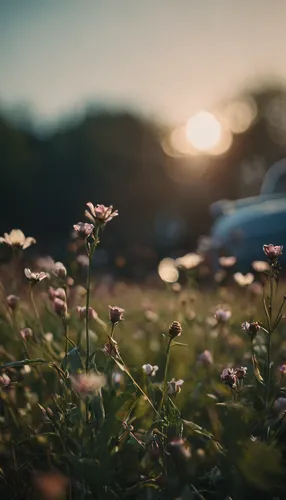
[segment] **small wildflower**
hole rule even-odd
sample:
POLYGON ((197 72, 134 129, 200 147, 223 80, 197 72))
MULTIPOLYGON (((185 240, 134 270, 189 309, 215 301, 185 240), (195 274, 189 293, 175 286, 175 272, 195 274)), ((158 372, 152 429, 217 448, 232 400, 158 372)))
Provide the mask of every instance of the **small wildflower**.
POLYGON ((81 396, 84 397, 91 395, 106 384, 106 377, 101 374, 89 373, 91 374, 80 374, 76 376, 70 376, 71 381, 73 389, 81 396))
MULTIPOLYGON (((85 306, 81 307, 82 306, 77 306, 76 309, 78 316, 80 320, 84 320, 86 317, 86 308, 85 306)), ((88 313, 89 319, 94 319, 95 321, 98 317, 98 315, 95 310, 91 307, 89 307, 88 313)))
POLYGON ((142 367, 142 369, 145 375, 150 376, 155 376, 157 371, 158 371, 159 367, 156 365, 152 366, 151 364, 144 364, 142 367))
POLYGON ((76 259, 77 263, 83 267, 88 267, 89 265, 89 260, 88 256, 84 254, 79 254, 81 255, 78 255, 76 259))
POLYGON ((194 269, 195 268, 204 261, 204 258, 200 255, 193 253, 189 253, 180 258, 176 258, 175 264, 177 267, 181 267, 188 270, 190 269, 194 269))
POLYGON ((23 340, 26 341, 27 341, 33 337, 33 332, 31 328, 26 328, 28 327, 24 328, 20 330, 20 334, 23 340))
POLYGON ((233 277, 234 279, 239 286, 244 287, 249 285, 254 281, 254 277, 252 273, 248 273, 245 275, 239 272, 238 272, 233 275, 233 277))
POLYGON ((119 307, 115 306, 110 306, 109 304, 109 318, 112 324, 115 324, 124 319, 123 316, 125 310, 119 307))
POLYGON ((67 271, 65 267, 62 262, 56 262, 54 265, 53 271, 56 276, 61 279, 65 279, 67 275, 67 271))
POLYGON ((2 373, 1 375, 0 373, 0 388, 6 388, 10 386, 11 382, 10 378, 9 377, 6 373, 2 373))
POLYGON ((269 270, 269 264, 265 261, 253 261, 252 264, 253 269, 257 272, 264 272, 268 270, 269 270))
POLYGON ((79 222, 73 226, 74 229, 78 236, 84 239, 85 239, 92 235, 94 230, 94 224, 79 222))
POLYGON ((176 381, 174 377, 171 381, 167 382, 167 392, 169 395, 173 395, 177 394, 181 392, 181 386, 183 385, 184 381, 185 380, 180 379, 176 381))
POLYGON ((279 368, 279 370, 284 377, 286 374, 286 363, 283 363, 279 368))
POLYGON ((241 330, 246 332, 252 338, 250 339, 254 339, 261 327, 260 326, 258 322, 252 322, 250 323, 246 321, 247 322, 243 322, 241 326, 241 330))
POLYGON ((274 405, 274 410, 280 413, 286 411, 286 398, 282 397, 279 397, 279 398, 275 400, 274 405))
POLYGON ((5 243, 11 247, 15 247, 22 248, 23 250, 27 248, 31 245, 37 242, 36 241, 35 239, 31 237, 26 238, 24 234, 21 230, 15 229, 14 229, 9 233, 11 234, 5 233, 4 232, 4 237, 0 237, 0 243, 5 243))
POLYGON ((222 382, 232 388, 235 386, 237 378, 236 373, 232 368, 226 368, 222 371, 221 378, 222 382))
POLYGON ((240 367, 235 369, 235 374, 237 378, 237 379, 241 380, 245 378, 247 373, 247 367, 240 367))
POLYGON ((56 298, 58 298, 65 302, 66 300, 66 293, 64 289, 62 288, 58 288, 56 289, 52 287, 49 287, 48 294, 51 301, 52 299, 52 301, 56 298))
POLYGON ((218 323, 226 323, 230 318, 232 314, 230 310, 218 309, 217 309, 214 315, 214 316, 218 323))
POLYGON ((157 313, 149 309, 147 310, 146 310, 144 314, 147 321, 154 322, 154 323, 158 321, 159 317, 157 313))
POLYGON ((233 267, 235 264, 237 260, 235 256, 223 257, 223 256, 219 258, 219 262, 220 266, 226 268, 233 267))
POLYGON ((118 215, 118 210, 113 211, 113 207, 112 205, 108 206, 108 207, 102 204, 98 204, 95 206, 90 202, 87 203, 88 210, 85 211, 85 216, 95 224, 98 223, 101 225, 105 225, 107 222, 111 221, 114 217, 118 215))
POLYGON ((49 332, 46 332, 44 336, 47 341, 48 342, 52 342, 53 340, 53 333, 49 332))
POLYGON ((198 362, 206 366, 213 364, 213 357, 210 351, 208 350, 204 350, 198 357, 198 362))
POLYGON ((182 328, 181 324, 177 321, 175 321, 169 326, 169 330, 168 330, 170 338, 172 339, 176 337, 181 335, 182 333, 182 328))
POLYGON ((15 311, 18 305, 19 301, 19 297, 15 295, 10 295, 6 297, 7 303, 11 310, 15 311))
POLYGON ((24 273, 26 277, 33 285, 38 283, 42 281, 47 278, 48 278, 48 274, 44 272, 32 272, 30 269, 26 268, 24 269, 24 273))
POLYGON ((56 314, 62 317, 65 317, 67 314, 67 306, 66 302, 56 297, 53 302, 53 304, 54 310, 56 314))
POLYGON ((282 245, 278 245, 276 246, 272 244, 267 244, 269 245, 263 245, 263 250, 265 254, 272 262, 276 260, 279 256, 281 256, 283 252, 283 247, 282 245))

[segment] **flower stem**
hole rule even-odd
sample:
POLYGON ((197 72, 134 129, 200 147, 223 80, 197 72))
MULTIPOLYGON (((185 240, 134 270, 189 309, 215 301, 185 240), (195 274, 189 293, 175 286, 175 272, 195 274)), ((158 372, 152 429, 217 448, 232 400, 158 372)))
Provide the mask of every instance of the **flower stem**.
POLYGON ((39 328, 41 332, 42 336, 43 338, 44 336, 44 332, 40 317, 35 301, 34 296, 33 290, 33 286, 34 285, 30 284, 30 292, 31 302, 33 307, 34 313, 37 319, 39 328))
POLYGON ((163 406, 165 400, 167 385, 167 381, 168 369, 170 353, 170 349, 172 341, 172 338, 170 338, 168 342, 166 354, 166 359, 164 375, 163 391, 162 396, 161 402, 159 408, 159 412, 160 412, 163 406))
POLYGON ((86 292, 86 318, 85 316, 86 322, 86 361, 85 365, 86 373, 88 373, 89 369, 90 344, 89 333, 89 315, 90 293, 91 271, 92 260, 93 254, 99 242, 99 237, 98 239, 99 231, 99 225, 95 231, 94 240, 91 244, 87 243, 87 251, 89 262, 87 273, 86 292))
POLYGON ((269 318, 267 342, 267 358, 266 363, 267 361, 266 372, 266 378, 265 401, 265 408, 269 407, 268 406, 269 394, 270 389, 271 373, 270 367, 271 357, 271 341, 272 325, 272 321, 273 299, 273 275, 271 274, 269 278, 270 282, 270 289, 268 306, 269 318))

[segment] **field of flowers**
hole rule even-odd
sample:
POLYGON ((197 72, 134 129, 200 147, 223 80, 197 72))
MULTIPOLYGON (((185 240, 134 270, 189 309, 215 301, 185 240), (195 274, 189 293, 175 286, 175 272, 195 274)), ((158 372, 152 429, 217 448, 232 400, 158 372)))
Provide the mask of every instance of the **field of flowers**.
POLYGON ((206 265, 202 256, 191 254, 177 261, 178 273, 184 275, 183 286, 177 282, 162 289, 117 283, 111 290, 99 285, 93 269, 93 257, 98 245, 103 247, 105 231, 111 231, 118 214, 113 208, 88 203, 85 215, 88 221, 75 224, 73 246, 75 258, 68 266, 48 258, 29 259, 29 247, 35 244, 34 238, 26 238, 20 230, 14 230, 0 238, 0 250, 5 252, 7 262, 1 266, 0 361, 0 499, 89 500, 141 499, 146 500, 192 499, 219 500, 266 499, 277 500, 286 498, 286 363, 286 325, 283 308, 286 297, 279 261, 283 248, 268 243, 261 250, 261 261, 253 262, 253 273, 244 276, 232 270, 236 260, 231 256, 220 257, 220 269, 208 284, 199 278, 205 274, 206 265))

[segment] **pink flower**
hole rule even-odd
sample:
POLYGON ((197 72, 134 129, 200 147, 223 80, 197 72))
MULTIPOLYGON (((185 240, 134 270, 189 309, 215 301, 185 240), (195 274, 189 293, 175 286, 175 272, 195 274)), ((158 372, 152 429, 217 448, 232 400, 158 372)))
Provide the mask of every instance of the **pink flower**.
POLYGON ((90 219, 93 223, 98 223, 102 225, 103 225, 110 221, 116 216, 118 215, 118 210, 113 211, 113 207, 112 205, 108 206, 108 207, 102 204, 99 204, 95 206, 90 202, 87 203, 88 210, 85 211, 85 216, 90 219))
POLYGON ((19 300, 19 297, 15 295, 8 295, 6 299, 9 307, 14 311, 17 308, 19 300))
POLYGON ((31 270, 27 268, 25 268, 24 271, 24 273, 26 277, 33 285, 36 284, 49 277, 49 276, 47 273, 43 272, 31 272, 31 270))
POLYGON ((261 328, 258 322, 252 322, 250 323, 246 321, 247 322, 243 322, 241 326, 242 331, 243 331, 247 332, 251 339, 255 339, 254 338, 260 329, 261 328))
POLYGON ((48 294, 51 301, 52 299, 52 301, 56 298, 58 298, 62 300, 62 301, 66 301, 66 293, 64 289, 62 288, 58 288, 56 289, 52 287, 49 287, 48 294))
POLYGON ((222 373, 221 376, 221 378, 222 382, 232 388, 233 387, 235 386, 237 378, 236 373, 232 368, 225 368, 222 373))
POLYGON ((62 262, 56 262, 54 265, 53 272, 57 277, 61 279, 65 279, 67 275, 67 271, 65 267, 62 262))
POLYGON ((231 316, 231 311, 229 310, 220 309, 216 310, 214 317, 215 317, 218 323, 225 323, 229 320, 231 316))
MULTIPOLYGON (((76 309, 77 312, 80 320, 84 320, 86 317, 86 307, 77 306, 76 309)), ((95 310, 91 307, 89 307, 88 313, 89 319, 94 319, 94 320, 98 318, 98 315, 95 310)))
POLYGON ((0 388, 3 387, 1 388, 6 388, 10 386, 11 382, 10 378, 9 377, 6 373, 2 373, 1 375, 0 373, 0 388))
POLYGON ((84 397, 91 395, 106 384, 106 377, 101 374, 89 373, 91 374, 80 374, 76 376, 70 376, 71 381, 73 389, 81 396, 84 397))
POLYGON ((31 237, 26 238, 24 234, 21 230, 17 229, 13 229, 10 233, 11 234, 5 233, 4 232, 4 237, 0 237, 0 243, 5 243, 11 247, 15 247, 22 248, 23 250, 27 248, 31 245, 37 242, 36 241, 35 239, 31 237))
POLYGON ((84 239, 85 239, 92 235, 92 234, 94 230, 94 224, 79 222, 73 226, 74 229, 78 236, 79 236, 84 239))
POLYGON ((235 256, 223 257, 223 256, 219 258, 219 263, 221 267, 230 268, 228 267, 233 267, 237 260, 235 256))
POLYGON ((245 378, 247 373, 247 367, 239 367, 241 368, 236 368, 235 371, 236 377, 240 380, 245 378))
POLYGON ((208 350, 204 350, 198 357, 198 362, 206 366, 209 365, 213 364, 213 357, 210 351, 208 350))
POLYGON ((269 245, 263 245, 263 250, 265 254, 271 261, 275 261, 278 257, 282 255, 283 250, 283 246, 281 245, 276 246, 272 244, 267 244, 269 245))
POLYGON ((109 318, 111 322, 111 323, 115 324, 123 320, 123 314, 125 311, 125 310, 117 306, 110 306, 109 304, 109 318))
POLYGON ((167 382, 167 392, 169 395, 173 395, 178 394, 181 390, 181 386, 183 385, 184 381, 185 380, 180 379, 176 381, 174 377, 170 382, 167 382))

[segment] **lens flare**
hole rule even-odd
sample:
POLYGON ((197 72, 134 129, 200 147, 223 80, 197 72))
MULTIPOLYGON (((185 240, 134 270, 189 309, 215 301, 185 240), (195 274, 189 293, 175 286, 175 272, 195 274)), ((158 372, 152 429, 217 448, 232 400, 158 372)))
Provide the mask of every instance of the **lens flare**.
POLYGON ((212 114, 206 111, 201 111, 189 119, 187 123, 186 130, 186 134, 187 138, 191 145, 199 151, 206 151, 210 150, 216 146, 220 141, 222 133, 222 128, 220 123, 216 117, 212 114))

